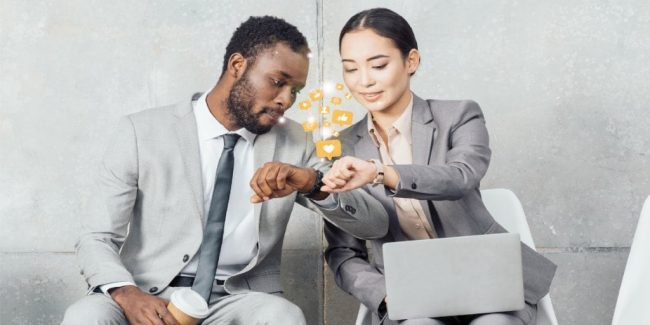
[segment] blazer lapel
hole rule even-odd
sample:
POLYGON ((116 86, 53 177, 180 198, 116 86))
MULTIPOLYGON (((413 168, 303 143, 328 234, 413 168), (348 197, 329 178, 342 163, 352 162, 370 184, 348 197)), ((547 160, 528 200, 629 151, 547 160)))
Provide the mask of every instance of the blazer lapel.
MULTIPOLYGON (((256 136, 254 144, 254 169, 255 171, 261 167, 264 163, 273 161, 275 156, 277 135, 275 126, 270 132, 256 136)), ((260 216, 263 209, 266 209, 267 201, 260 204, 254 204, 254 216, 258 228, 257 231, 259 235, 260 216)), ((260 242, 262 239, 260 235, 260 242)))
MULTIPOLYGON (((428 103, 414 94, 413 104, 412 125, 412 142, 413 164, 425 166, 430 164, 437 130, 437 126, 433 118, 433 115, 428 103)), ((419 200, 420 204, 428 219, 431 226, 435 231, 438 237, 445 237, 444 231, 433 201, 419 200)))
POLYGON ((176 113, 179 119, 176 125, 176 130, 177 138, 185 173, 192 193, 194 198, 194 205, 199 216, 204 223, 203 190, 201 166, 199 145, 196 122, 191 103, 187 103, 179 104, 176 113))
POLYGON ((415 95, 413 95, 412 130, 412 142, 413 164, 420 165, 428 165, 430 162, 433 145, 434 135, 437 129, 429 106, 427 102, 415 95))

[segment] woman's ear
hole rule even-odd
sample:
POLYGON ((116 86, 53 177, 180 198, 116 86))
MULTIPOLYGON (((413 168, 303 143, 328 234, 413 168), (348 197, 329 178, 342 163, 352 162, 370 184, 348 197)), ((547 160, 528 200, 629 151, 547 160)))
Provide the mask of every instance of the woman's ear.
POLYGON ((247 67, 247 62, 246 58, 242 55, 237 52, 231 55, 228 61, 228 74, 235 79, 237 79, 242 76, 245 71, 247 67))
POLYGON ((410 75, 413 75, 417 70, 419 66, 420 62, 420 55, 418 50, 416 49, 411 49, 408 54, 406 60, 407 70, 410 75))

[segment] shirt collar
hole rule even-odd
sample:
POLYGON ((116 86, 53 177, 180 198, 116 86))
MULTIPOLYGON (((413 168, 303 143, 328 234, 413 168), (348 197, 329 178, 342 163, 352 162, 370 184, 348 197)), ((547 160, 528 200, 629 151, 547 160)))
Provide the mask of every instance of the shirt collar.
POLYGON ((253 143, 257 135, 243 128, 241 128, 233 132, 228 131, 226 127, 221 124, 212 114, 209 109, 206 100, 208 92, 205 92, 200 98, 193 102, 193 108, 197 124, 197 128, 199 140, 205 140, 218 138, 218 137, 228 133, 235 133, 240 135, 244 139, 250 143, 253 143))
MULTIPOLYGON (((392 128, 396 129, 398 133, 405 135, 408 140, 409 144, 412 144, 412 138, 411 134, 412 126, 412 121, 413 95, 411 95, 411 98, 406 108, 400 117, 392 123, 392 128)), ((376 146, 379 146, 379 143, 377 139, 376 129, 374 124, 374 120, 371 113, 368 113, 367 122, 368 131, 372 140, 376 146)))

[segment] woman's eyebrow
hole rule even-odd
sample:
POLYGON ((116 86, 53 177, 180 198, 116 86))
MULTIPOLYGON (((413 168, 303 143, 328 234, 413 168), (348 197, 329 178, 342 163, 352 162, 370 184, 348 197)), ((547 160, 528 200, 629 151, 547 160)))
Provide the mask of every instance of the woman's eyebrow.
MULTIPOLYGON (((389 58, 389 56, 387 55, 381 54, 370 57, 365 61, 370 61, 382 58, 389 58)), ((342 59, 341 62, 350 62, 354 63, 355 61, 351 59, 342 59)))

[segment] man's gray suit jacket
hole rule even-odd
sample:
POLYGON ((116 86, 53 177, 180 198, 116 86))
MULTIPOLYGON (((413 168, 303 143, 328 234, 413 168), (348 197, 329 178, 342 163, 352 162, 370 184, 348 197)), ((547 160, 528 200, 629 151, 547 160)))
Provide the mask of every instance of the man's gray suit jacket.
MULTIPOLYGON (((98 196, 104 208, 101 214, 83 216, 83 232, 75 247, 81 271, 91 290, 103 284, 119 282, 132 282, 142 289, 153 294, 160 293, 200 249, 207 211, 204 211, 201 168, 197 128, 190 98, 179 104, 147 110, 127 116, 121 120, 100 168, 98 196)), ((280 265, 284 233, 295 202, 310 208, 334 224, 361 238, 382 238, 388 230, 387 214, 379 202, 363 191, 338 194, 337 207, 331 210, 320 209, 309 200, 296 193, 255 205, 254 210, 259 236, 257 255, 242 271, 226 280, 225 289, 231 293, 251 291, 270 292, 281 292, 280 265)), ((324 172, 331 166, 316 156, 311 134, 305 133, 299 124, 288 119, 286 123, 274 126, 268 133, 257 136, 254 145, 254 166, 259 169, 265 162, 280 161, 298 166, 318 168, 324 172)), ((248 187, 248 184, 232 184, 233 192, 239 187, 248 187)))

